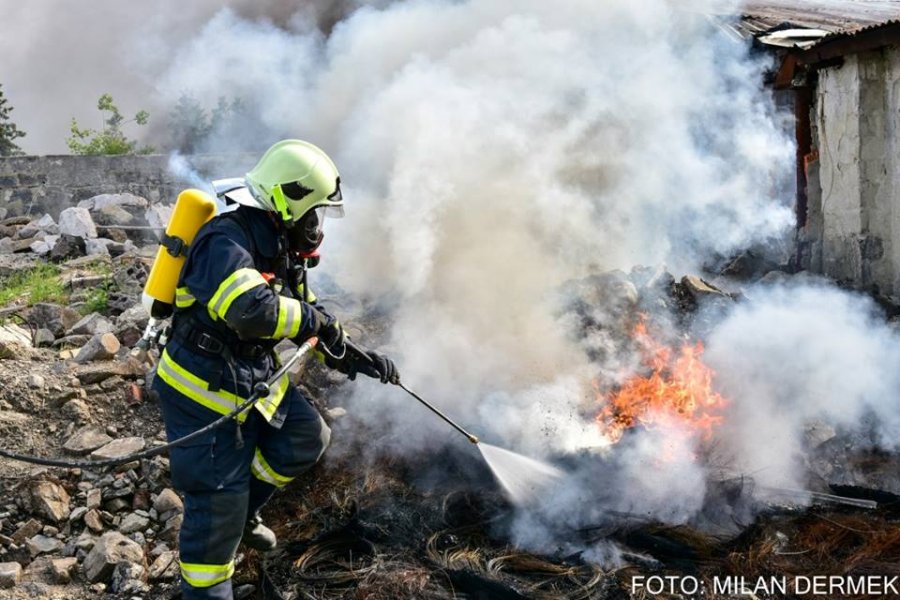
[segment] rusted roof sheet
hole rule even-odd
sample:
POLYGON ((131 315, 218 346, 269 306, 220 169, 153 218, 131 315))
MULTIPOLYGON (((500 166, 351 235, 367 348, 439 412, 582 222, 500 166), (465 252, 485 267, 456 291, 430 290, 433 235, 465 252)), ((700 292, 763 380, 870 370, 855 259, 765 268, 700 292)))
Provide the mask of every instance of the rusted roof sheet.
POLYGON ((900 19, 900 0, 745 0, 741 5, 741 15, 739 20, 728 23, 728 29, 744 38, 760 38, 776 31, 791 29, 811 29, 822 30, 831 34, 850 34, 883 25, 893 20, 900 19))

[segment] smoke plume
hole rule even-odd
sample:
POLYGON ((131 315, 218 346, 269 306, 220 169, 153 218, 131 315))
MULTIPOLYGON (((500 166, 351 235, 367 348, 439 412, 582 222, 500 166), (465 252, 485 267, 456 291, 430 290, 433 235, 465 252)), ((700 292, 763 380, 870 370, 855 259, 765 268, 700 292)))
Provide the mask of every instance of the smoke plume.
MULTIPOLYGON (((341 171, 349 216, 327 225, 323 265, 317 269, 388 318, 383 349, 398 361, 404 380, 485 440, 539 458, 574 456, 569 485, 559 485, 542 509, 523 512, 514 534, 521 544, 546 549, 561 525, 573 527, 617 510, 677 523, 688 522, 701 508, 712 473, 696 460, 697 441, 676 422, 632 435, 611 449, 593 420, 599 406, 592 379, 635 369, 633 357, 616 355, 602 365, 585 353, 575 319, 566 310, 568 282, 615 269, 666 263, 674 273, 693 271, 709 259, 752 245, 778 246, 792 234, 792 140, 761 81, 769 63, 726 35, 704 13, 706 4, 660 0, 581 0, 342 2, 287 7, 279 2, 154 3, 150 9, 97 1, 64 27, 48 15, 68 3, 0 3, 34 42, 4 38, 5 56, 16 56, 0 75, 21 116, 45 109, 48 131, 32 130, 28 143, 49 143, 61 113, 38 90, 14 82, 45 77, 70 97, 112 92, 127 113, 134 107, 168 110, 186 93, 212 109, 220 97, 242 100, 252 118, 214 132, 211 149, 238 152, 257 149, 288 135, 312 140, 331 154, 341 171), (60 76, 56 66, 75 45, 94 58, 60 76), (106 91, 103 73, 124 87, 106 91)), ((751 472, 768 485, 802 484, 802 431, 809 419, 828 419, 850 427, 869 411, 881 415, 880 442, 894 445, 900 425, 895 417, 897 340, 874 317, 865 300, 825 287, 758 289, 711 329, 707 356, 731 405, 720 438, 735 474, 751 472)), ((394 388, 364 379, 352 387, 351 422, 368 424, 366 444, 408 455, 463 439, 394 388)), ((595 334, 594 343, 613 348, 623 341, 610 331, 595 334)), ((619 318, 615 306, 596 306, 602 320, 619 318)), ((342 426, 335 440, 353 437, 352 427, 342 426)), ((591 550, 597 557, 616 555, 606 546, 591 550)))

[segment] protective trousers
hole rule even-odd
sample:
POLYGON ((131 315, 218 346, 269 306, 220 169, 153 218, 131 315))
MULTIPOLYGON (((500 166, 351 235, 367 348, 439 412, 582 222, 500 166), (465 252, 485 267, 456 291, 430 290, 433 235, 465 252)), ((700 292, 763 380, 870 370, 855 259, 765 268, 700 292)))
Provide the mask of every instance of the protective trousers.
MULTIPOLYGON (((255 515, 276 490, 313 466, 319 459, 330 441, 330 430, 307 398, 291 385, 282 403, 287 403, 286 417, 280 429, 273 428, 256 410, 251 410, 242 426, 232 421, 185 445, 170 450, 170 466, 173 485, 184 497, 184 518, 179 537, 179 545, 183 600, 203 599, 232 600, 231 577, 234 571, 234 558, 246 522, 255 515)), ((221 416, 182 395, 157 378, 153 386, 159 394, 168 440, 174 440, 199 429, 221 416)))

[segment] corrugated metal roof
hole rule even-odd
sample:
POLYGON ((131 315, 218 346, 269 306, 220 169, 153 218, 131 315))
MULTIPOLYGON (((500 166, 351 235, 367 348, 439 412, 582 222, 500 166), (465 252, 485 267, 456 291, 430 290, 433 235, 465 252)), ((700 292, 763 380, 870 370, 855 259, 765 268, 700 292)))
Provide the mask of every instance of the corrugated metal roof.
POLYGON ((741 15, 739 20, 727 24, 727 28, 743 38, 753 37, 758 39, 772 32, 788 29, 818 29, 829 33, 828 39, 835 34, 849 34, 884 25, 900 18, 900 0, 745 0, 740 7, 741 15))

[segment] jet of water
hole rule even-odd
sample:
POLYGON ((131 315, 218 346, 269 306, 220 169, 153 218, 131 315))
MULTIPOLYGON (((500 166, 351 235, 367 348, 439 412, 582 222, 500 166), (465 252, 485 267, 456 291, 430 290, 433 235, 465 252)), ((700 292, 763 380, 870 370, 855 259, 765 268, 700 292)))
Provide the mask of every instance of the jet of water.
POLYGON ((480 442, 477 446, 486 462, 512 502, 521 506, 533 503, 537 499, 539 493, 550 485, 561 480, 566 473, 550 465, 495 446, 480 442))

